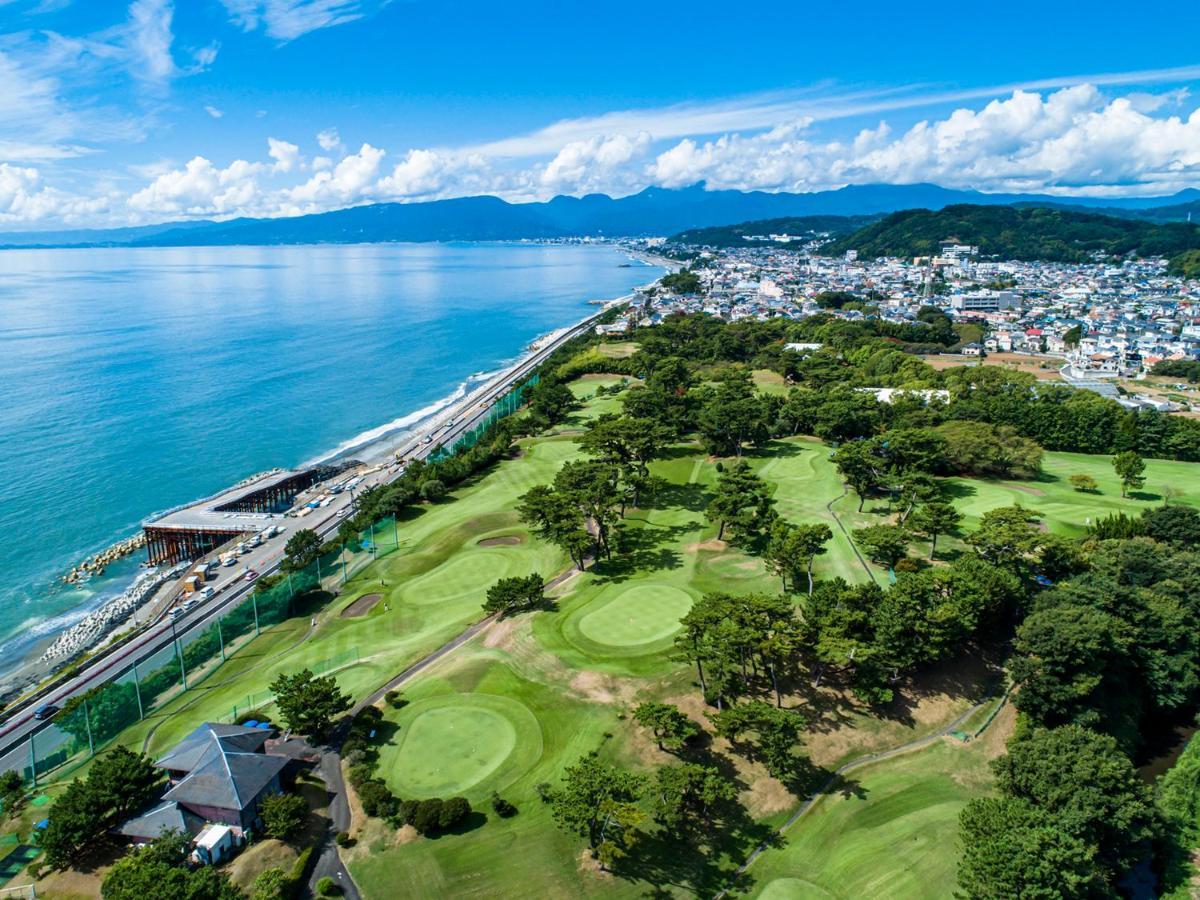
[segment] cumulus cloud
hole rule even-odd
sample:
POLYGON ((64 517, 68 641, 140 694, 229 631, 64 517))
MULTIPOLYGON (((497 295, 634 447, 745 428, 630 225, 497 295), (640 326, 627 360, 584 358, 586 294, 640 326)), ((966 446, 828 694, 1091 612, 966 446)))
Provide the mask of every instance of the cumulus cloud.
POLYGON ((540 175, 541 184, 554 191, 572 192, 611 189, 615 174, 636 157, 644 155, 652 141, 650 134, 643 131, 631 137, 623 134, 599 136, 566 144, 547 165, 540 175))
POLYGON ((329 128, 319 132, 316 136, 317 143, 323 151, 329 152, 333 152, 341 147, 341 140, 337 128, 329 128))
POLYGON ((1107 100, 1095 86, 1081 85, 1047 94, 1018 90, 1005 99, 991 101, 979 110, 959 108, 940 120, 922 120, 895 138, 886 123, 861 132, 850 142, 814 140, 801 129, 771 131, 753 135, 733 133, 702 142, 686 138, 658 154, 647 173, 653 182, 670 188, 703 180, 714 188, 814 191, 854 183, 911 183, 924 181, 985 191, 1046 190, 1067 193, 1084 188, 1098 192, 1108 185, 1171 191, 1200 181, 1200 109, 1187 116, 1154 117, 1145 104, 1122 98, 1107 100))
MULTIPOLYGON (((393 154, 368 142, 348 153, 334 127, 315 136, 320 152, 307 161, 296 144, 271 136, 261 160, 235 160, 224 165, 199 154, 184 166, 158 164, 135 171, 147 182, 125 200, 103 202, 142 222, 178 216, 294 215, 383 200, 408 201, 490 193, 519 201, 599 191, 622 196, 650 185, 678 187, 704 181, 713 189, 815 191, 853 184, 930 182, 985 191, 1033 191, 1063 194, 1164 194, 1200 183, 1200 107, 1184 92, 1114 96, 1085 83, 1051 91, 1013 90, 1003 97, 899 126, 886 120, 851 133, 830 135, 826 121, 811 115, 788 115, 763 127, 732 130, 713 136, 665 137, 644 129, 616 130, 564 140, 548 152, 517 156, 470 147, 415 147, 393 154)), ((84 201, 51 191, 34 168, 11 163, 33 159, 10 157, 0 216, 81 215, 84 201)), ((22 90, 35 101, 54 103, 32 83, 22 90)), ((37 149, 6 144, 0 130, 0 161, 7 146, 28 155, 37 149)), ((5 120, 5 100, 0 96, 0 126, 5 120)))
POLYGON ((44 185, 40 173, 36 168, 14 166, 7 163, 0 163, 0 222, 34 222, 49 219, 65 222, 69 224, 92 218, 107 211, 109 198, 105 196, 87 198, 71 195, 44 185))
POLYGON ((204 108, 206 113, 211 117, 215 119, 219 119, 223 117, 224 113, 222 110, 211 105, 206 105, 204 108))
POLYGON ((273 138, 268 138, 268 154, 275 162, 272 168, 274 173, 288 173, 301 167, 303 162, 297 145, 273 138))
POLYGON ((188 216, 217 215, 249 211, 260 194, 257 177, 265 166, 238 159, 223 169, 218 168, 206 158, 198 156, 188 162, 184 168, 161 174, 148 185, 131 196, 128 201, 129 207, 137 212, 169 216, 184 215, 188 216))
POLYGON ((295 208, 308 211, 316 211, 342 205, 347 205, 370 198, 385 151, 364 143, 357 153, 345 156, 330 170, 317 172, 307 181, 289 190, 286 196, 295 208))

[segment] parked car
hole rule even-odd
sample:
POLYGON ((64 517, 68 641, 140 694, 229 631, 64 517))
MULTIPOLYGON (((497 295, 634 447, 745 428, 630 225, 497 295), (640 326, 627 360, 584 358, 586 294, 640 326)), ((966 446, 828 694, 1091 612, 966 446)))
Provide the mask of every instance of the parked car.
POLYGON ((57 705, 51 704, 45 704, 36 708, 33 714, 33 718, 37 720, 48 720, 61 710, 57 705))

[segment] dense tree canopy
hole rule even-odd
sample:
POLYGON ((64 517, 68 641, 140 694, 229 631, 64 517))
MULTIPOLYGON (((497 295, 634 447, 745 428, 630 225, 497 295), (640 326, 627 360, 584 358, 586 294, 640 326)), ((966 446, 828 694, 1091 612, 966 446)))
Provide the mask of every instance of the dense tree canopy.
POLYGON ((349 696, 341 692, 333 675, 317 677, 307 668, 293 675, 280 673, 270 685, 282 720, 289 729, 309 736, 318 742, 328 735, 335 716, 351 707, 351 700, 349 696))

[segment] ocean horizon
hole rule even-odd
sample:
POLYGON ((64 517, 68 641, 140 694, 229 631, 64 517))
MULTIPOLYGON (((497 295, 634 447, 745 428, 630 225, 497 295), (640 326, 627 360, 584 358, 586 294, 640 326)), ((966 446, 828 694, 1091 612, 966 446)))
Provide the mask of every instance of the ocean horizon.
POLYGON ((347 455, 369 457, 522 356, 532 340, 594 312, 588 301, 614 298, 657 277, 658 271, 609 246, 476 243, 8 250, 0 254, 0 466, 7 483, 0 504, 0 676, 17 669, 35 646, 123 591, 145 557, 142 551, 82 585, 64 585, 60 577, 87 556, 137 532, 144 519, 212 494, 256 472, 347 455))

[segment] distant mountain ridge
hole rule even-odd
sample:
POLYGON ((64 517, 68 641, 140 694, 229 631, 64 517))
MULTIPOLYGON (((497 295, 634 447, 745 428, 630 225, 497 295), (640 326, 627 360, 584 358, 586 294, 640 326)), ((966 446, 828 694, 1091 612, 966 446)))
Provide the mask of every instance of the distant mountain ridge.
POLYGON ((800 194, 709 190, 701 184, 679 189, 649 188, 621 199, 598 194, 580 197, 558 196, 545 202, 513 203, 489 195, 423 202, 372 204, 323 213, 286 218, 178 222, 130 228, 11 233, 0 235, 0 246, 199 246, 258 244, 454 241, 540 239, 591 236, 666 236, 693 229, 789 217, 836 216, 875 216, 912 208, 936 210, 955 204, 1064 206, 1121 210, 1124 217, 1150 218, 1163 208, 1179 207, 1183 219, 1192 203, 1200 203, 1200 191, 1191 188, 1170 197, 1122 199, 1067 199, 1047 195, 993 194, 944 188, 933 184, 849 186, 835 190, 800 194))

